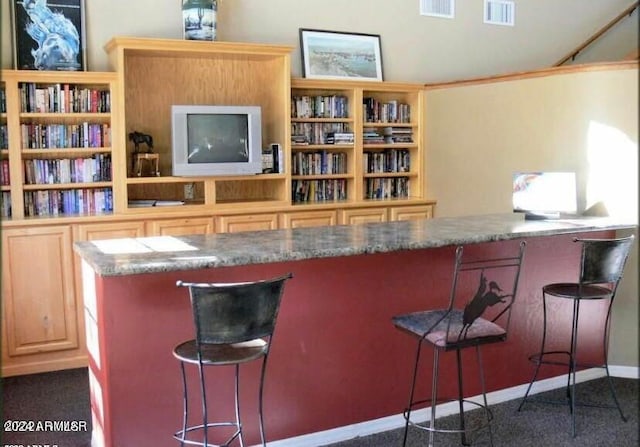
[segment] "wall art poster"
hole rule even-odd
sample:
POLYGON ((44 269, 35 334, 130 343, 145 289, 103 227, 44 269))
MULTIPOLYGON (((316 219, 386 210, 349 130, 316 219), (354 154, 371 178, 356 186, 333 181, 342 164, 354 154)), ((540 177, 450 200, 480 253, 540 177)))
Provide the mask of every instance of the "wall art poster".
POLYGON ((14 43, 13 49, 15 69, 52 70, 58 70, 77 71, 86 70, 86 55, 84 33, 84 0, 12 0, 12 19, 14 43))

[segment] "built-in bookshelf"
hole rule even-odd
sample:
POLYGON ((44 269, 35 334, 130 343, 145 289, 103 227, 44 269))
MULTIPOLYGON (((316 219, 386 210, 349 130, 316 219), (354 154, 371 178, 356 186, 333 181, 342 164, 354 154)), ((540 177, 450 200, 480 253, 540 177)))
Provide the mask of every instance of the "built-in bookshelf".
POLYGON ((313 204, 340 201, 362 203, 366 201, 394 199, 423 199, 421 116, 423 107, 422 86, 400 83, 314 80, 308 79, 294 79, 292 83, 291 106, 291 133, 292 201, 296 204, 313 204))
POLYGON ((112 163, 112 125, 111 104, 116 78, 115 73, 76 72, 72 73, 2 70, 5 108, 19 112, 6 117, 3 113, 0 142, 6 141, 6 149, 2 149, 2 215, 16 219, 42 217, 62 217, 110 214, 113 210, 112 163))
POLYGON ((0 83, 0 218, 6 219, 11 217, 11 194, 10 189, 11 181, 9 165, 9 145, 7 119, 7 110, 6 89, 4 79, 0 83))

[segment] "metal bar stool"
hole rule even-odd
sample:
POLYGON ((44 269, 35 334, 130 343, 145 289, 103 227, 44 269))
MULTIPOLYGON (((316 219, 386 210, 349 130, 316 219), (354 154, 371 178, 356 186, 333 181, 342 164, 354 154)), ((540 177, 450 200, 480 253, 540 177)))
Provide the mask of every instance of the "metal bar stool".
POLYGON ((195 330, 195 338, 181 343, 174 348, 173 354, 180 362, 182 376, 184 413, 182 428, 173 434, 183 447, 186 444, 208 447, 227 446, 236 439, 244 446, 239 404, 239 369, 241 364, 262 358, 262 362, 258 398, 258 412, 262 446, 266 445, 263 418, 263 389, 267 360, 285 283, 292 275, 288 274, 281 277, 261 281, 223 284, 207 283, 186 283, 178 280, 177 287, 189 287, 195 330), (235 366, 235 422, 208 422, 207 398, 204 374, 204 366, 235 366), (189 413, 187 383, 185 369, 186 363, 198 366, 202 406, 202 424, 187 426, 189 413), (209 428, 231 427, 235 428, 233 434, 222 444, 209 444, 209 428), (193 440, 193 434, 202 432, 202 440, 193 440))
POLYGON ((518 409, 520 412, 527 399, 557 404, 557 401, 537 399, 529 396, 530 392, 542 365, 557 365, 568 366, 567 387, 566 392, 567 400, 560 403, 568 404, 572 419, 572 436, 576 438, 576 371, 581 367, 604 368, 612 397, 615 405, 602 405, 590 403, 581 403, 580 406, 588 406, 617 409, 623 421, 627 421, 618 401, 608 368, 608 346, 612 305, 634 240, 633 236, 617 239, 573 239, 582 245, 580 268, 578 283, 554 283, 543 286, 543 332, 540 352, 530 355, 529 360, 535 364, 535 371, 518 409), (604 324, 603 343, 604 364, 577 363, 578 328, 580 305, 582 301, 592 301, 595 300, 609 300, 604 324), (547 297, 572 300, 573 304, 571 336, 568 351, 546 351, 547 327, 547 297), (566 356, 566 361, 557 359, 566 356))
POLYGON ((393 317, 392 321, 396 327, 417 339, 417 346, 408 405, 404 412, 405 424, 403 446, 407 443, 409 425, 429 432, 429 446, 434 446, 434 433, 460 433, 462 445, 470 445, 469 435, 482 429, 488 429, 490 445, 494 445, 490 425, 493 417, 487 402, 480 346, 506 341, 511 312, 516 296, 526 243, 522 241, 517 252, 511 256, 483 258, 463 256, 463 246, 456 249, 453 281, 447 308, 417 312, 393 317), (483 398, 482 403, 464 398, 462 360, 461 352, 467 348, 475 348, 483 398), (454 399, 438 397, 438 375, 440 353, 456 351, 458 394, 454 399), (434 351, 431 399, 418 400, 415 395, 421 350, 424 344, 432 345, 434 351), (436 424, 436 407, 440 402, 457 401, 459 409, 459 421, 456 428, 448 429, 436 424), (467 426, 464 411, 465 403, 476 406, 483 410, 485 420, 477 426, 467 426), (422 423, 410 420, 412 410, 431 402, 430 422, 422 423))

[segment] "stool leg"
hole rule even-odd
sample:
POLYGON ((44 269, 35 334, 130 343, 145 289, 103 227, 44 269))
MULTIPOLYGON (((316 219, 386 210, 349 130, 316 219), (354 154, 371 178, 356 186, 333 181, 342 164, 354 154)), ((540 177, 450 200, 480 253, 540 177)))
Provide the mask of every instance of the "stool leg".
POLYGON ((266 446, 266 439, 264 426, 263 407, 263 393, 265 377, 267 361, 268 359, 268 351, 263 358, 261 372, 259 389, 258 406, 259 426, 262 444, 264 446, 266 446))
POLYGON ((236 422, 238 433, 240 445, 242 447, 244 447, 244 443, 240 415, 239 390, 239 364, 235 364, 235 381, 234 392, 235 408, 236 422))
POLYGON ((578 330, 580 299, 574 299, 571 340, 570 357, 570 364, 569 379, 571 383, 570 388, 568 386, 568 390, 570 393, 570 409, 572 417, 572 436, 576 438, 576 397, 575 393, 576 383, 577 355, 576 357, 578 330))
POLYGON ((611 312, 612 308, 613 300, 610 300, 606 319, 605 324, 603 341, 604 366, 606 373, 607 379, 612 396, 615 404, 620 414, 621 418, 624 422, 627 422, 627 418, 624 415, 618 400, 609 371, 608 364, 608 347, 611 316, 611 312))
POLYGON ((185 368, 184 362, 180 362, 182 380, 183 386, 183 421, 181 437, 180 442, 181 447, 184 447, 184 441, 186 436, 186 432, 188 416, 188 395, 186 379, 185 368))
POLYGON ((203 426, 204 446, 208 446, 208 425, 207 404, 206 391, 203 365, 200 363, 198 364, 202 402, 203 426))
POLYGON ((489 445, 493 447, 493 440, 491 422, 491 416, 488 409, 489 409, 486 395, 486 391, 484 373, 481 353, 480 346, 476 346, 476 351, 478 364, 482 395, 485 408, 485 412, 487 417, 487 426, 489 433, 489 445))
POLYGON ((433 362, 432 383, 431 415, 430 422, 430 426, 431 430, 429 433, 429 447, 434 447, 434 442, 435 432, 433 431, 435 428, 435 422, 437 402, 438 373, 439 371, 439 349, 436 347, 434 347, 434 358, 433 362))
POLYGON ((458 394, 459 414, 461 434, 461 443, 466 446, 469 445, 465 430, 464 407, 463 378, 462 367, 461 354, 461 350, 457 348, 456 353, 457 364, 458 386, 458 394))
POLYGON ((539 372, 543 357, 545 349, 546 340, 547 324, 546 297, 546 295, 543 291, 543 323, 542 338, 541 347, 539 353, 539 357, 536 364, 533 376, 521 401, 518 407, 517 411, 521 411, 524 404, 529 395, 530 392, 539 372))
POLYGON ((416 359, 415 360, 412 380, 408 405, 404 415, 405 419, 405 424, 402 447, 405 447, 407 442, 409 421, 410 421, 411 411, 413 403, 415 386, 417 378, 418 366, 421 352, 422 342, 421 338, 417 343, 416 359))

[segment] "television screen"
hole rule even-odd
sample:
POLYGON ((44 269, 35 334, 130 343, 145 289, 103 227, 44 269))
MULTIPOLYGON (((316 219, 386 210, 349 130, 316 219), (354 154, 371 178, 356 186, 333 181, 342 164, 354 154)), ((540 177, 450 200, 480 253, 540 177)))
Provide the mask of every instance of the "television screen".
POLYGON ((577 210, 576 183, 575 173, 571 172, 521 172, 513 174, 513 210, 518 212, 541 213, 558 213, 574 214, 577 210))
POLYGON ((262 173, 261 107, 257 106, 193 105, 173 105, 171 110, 172 120, 172 175, 179 176, 249 175, 262 173))
POLYGON ((241 114, 187 114, 188 154, 187 163, 219 163, 248 162, 249 158, 248 143, 249 139, 248 116, 241 114))

